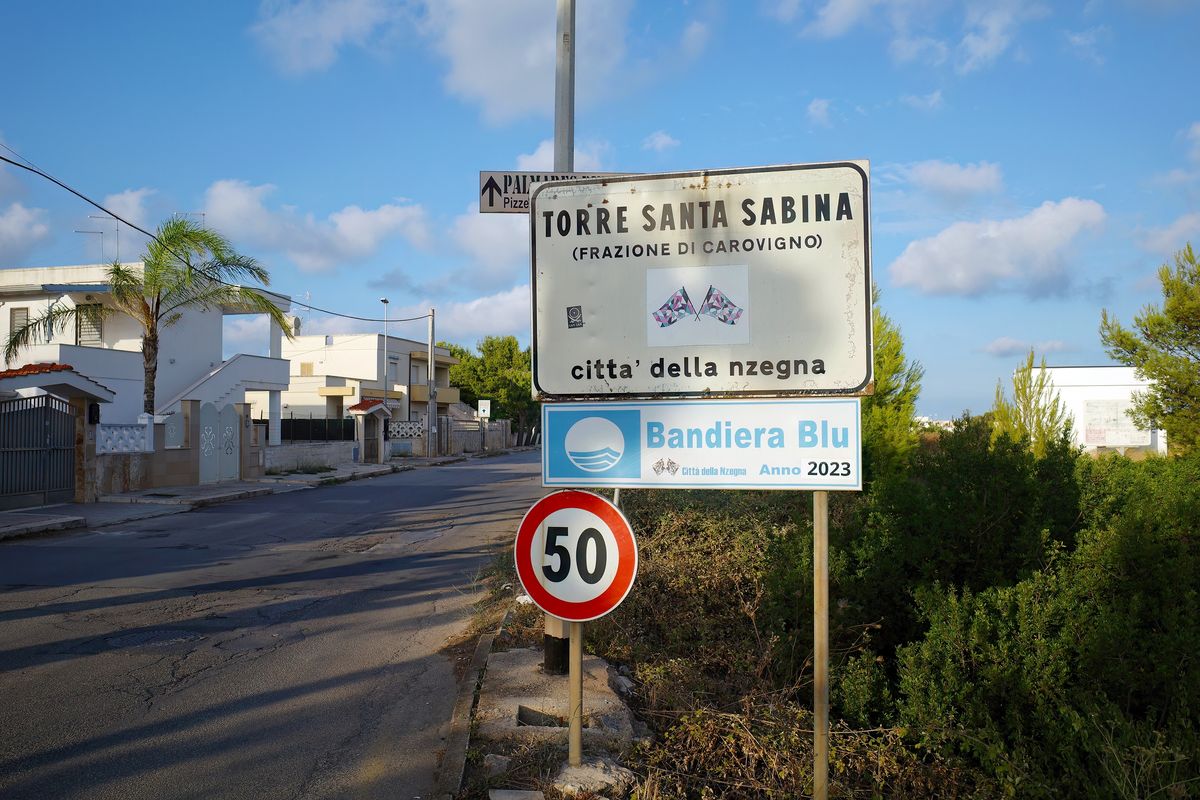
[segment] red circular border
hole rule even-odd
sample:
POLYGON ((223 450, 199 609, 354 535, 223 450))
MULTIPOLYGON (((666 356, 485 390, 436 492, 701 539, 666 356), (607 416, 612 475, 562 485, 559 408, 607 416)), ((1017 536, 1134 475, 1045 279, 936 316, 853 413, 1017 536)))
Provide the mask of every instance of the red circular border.
POLYGON ((574 490, 565 490, 551 494, 535 503, 525 515, 519 527, 514 547, 514 557, 519 578, 525 590, 536 605, 548 614, 572 622, 587 622, 606 615, 622 602, 632 587, 637 570, 638 558, 636 543, 631 527, 619 509, 606 499, 593 493, 574 490), (560 599, 545 589, 539 581, 530 555, 533 536, 548 516, 564 508, 578 508, 595 514, 608 526, 617 542, 619 560, 616 575, 610 585, 598 596, 586 602, 571 602, 560 599))

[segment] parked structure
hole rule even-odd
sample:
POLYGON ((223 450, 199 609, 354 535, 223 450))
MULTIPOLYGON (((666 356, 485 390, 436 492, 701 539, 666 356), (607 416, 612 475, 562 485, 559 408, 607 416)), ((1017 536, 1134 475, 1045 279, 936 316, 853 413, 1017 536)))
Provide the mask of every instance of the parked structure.
POLYGON ((1154 453, 1166 455, 1167 450, 1165 431, 1138 429, 1128 416, 1133 394, 1148 389, 1149 382, 1138 378, 1134 368, 1123 366, 1074 366, 1048 367, 1047 371, 1055 389, 1072 417, 1072 429, 1074 442, 1088 452, 1096 454, 1115 451, 1130 455, 1154 453))

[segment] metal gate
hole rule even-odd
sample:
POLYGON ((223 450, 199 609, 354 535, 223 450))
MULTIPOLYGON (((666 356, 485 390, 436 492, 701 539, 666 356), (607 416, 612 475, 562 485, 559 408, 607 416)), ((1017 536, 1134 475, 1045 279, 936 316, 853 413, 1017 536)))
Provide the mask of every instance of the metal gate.
POLYGON ((200 409, 200 437, 199 482, 203 484, 240 479, 240 420, 235 405, 228 404, 219 409, 213 403, 204 403, 200 409))
POLYGON ((76 416, 70 403, 48 394, 0 401, 0 510, 72 501, 74 497, 75 471, 75 438, 76 416))

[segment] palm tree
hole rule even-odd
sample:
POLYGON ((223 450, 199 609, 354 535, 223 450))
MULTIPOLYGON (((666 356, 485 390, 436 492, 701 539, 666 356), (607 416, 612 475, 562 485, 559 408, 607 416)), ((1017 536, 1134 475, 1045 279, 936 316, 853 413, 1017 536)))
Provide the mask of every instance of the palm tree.
POLYGON ((44 312, 11 332, 5 344, 5 360, 12 360, 22 348, 49 338, 81 320, 94 321, 119 312, 134 318, 143 327, 142 346, 144 373, 144 412, 155 413, 155 394, 160 332, 178 321, 186 308, 209 310, 227 306, 238 306, 269 315, 291 339, 290 327, 284 313, 261 291, 239 285, 240 281, 253 281, 264 286, 269 285, 269 272, 252 258, 237 253, 220 234, 177 215, 160 224, 153 239, 147 245, 141 269, 115 262, 108 268, 109 304, 72 306, 53 304, 44 312))

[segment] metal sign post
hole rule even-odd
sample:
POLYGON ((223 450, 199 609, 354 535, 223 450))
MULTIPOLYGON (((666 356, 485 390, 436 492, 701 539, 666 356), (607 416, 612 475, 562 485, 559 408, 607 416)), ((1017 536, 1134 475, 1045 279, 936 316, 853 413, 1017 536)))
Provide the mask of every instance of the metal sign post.
POLYGON ((568 762, 571 767, 581 766, 582 757, 582 655, 583 623, 573 622, 570 626, 569 691, 569 731, 568 762))
MULTIPOLYGON (((554 166, 555 171, 569 173, 573 171, 574 163, 573 153, 574 143, 575 0, 557 0, 555 97, 554 166)), ((562 674, 566 665, 569 632, 563 620, 547 615, 544 620, 543 646, 544 650, 543 670, 551 674, 562 674)))
POLYGON ((829 726, 828 643, 828 492, 816 490, 813 494, 814 576, 814 772, 813 795, 817 800, 825 800, 828 795, 829 726))

